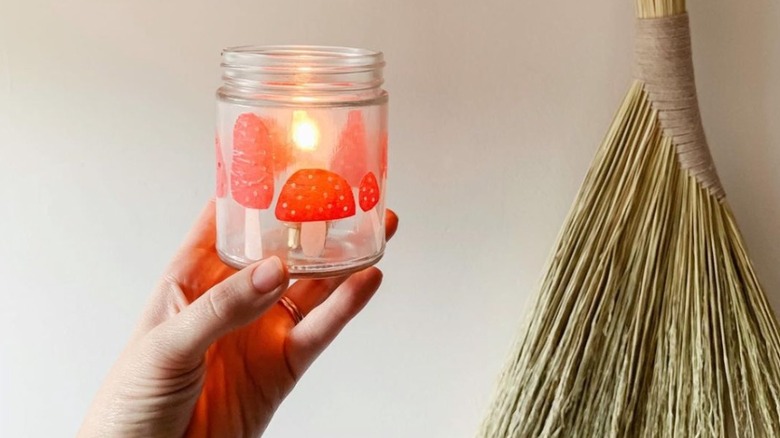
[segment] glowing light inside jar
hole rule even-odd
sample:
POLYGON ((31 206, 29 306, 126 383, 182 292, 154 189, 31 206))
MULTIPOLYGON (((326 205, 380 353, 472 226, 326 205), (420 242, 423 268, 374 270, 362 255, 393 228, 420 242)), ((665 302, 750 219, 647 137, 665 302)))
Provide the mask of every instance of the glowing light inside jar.
POLYGON ((295 145, 300 149, 310 151, 316 149, 319 141, 320 133, 316 123, 310 118, 304 110, 293 111, 292 134, 292 138, 295 145))

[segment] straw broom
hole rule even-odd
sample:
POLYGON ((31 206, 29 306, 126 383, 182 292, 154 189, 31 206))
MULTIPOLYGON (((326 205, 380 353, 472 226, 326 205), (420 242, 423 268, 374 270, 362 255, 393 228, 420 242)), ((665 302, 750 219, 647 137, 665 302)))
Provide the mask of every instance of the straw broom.
POLYGON ((712 162, 699 115, 693 75, 685 0, 637 0, 636 77, 593 163, 560 236, 529 323, 510 358, 489 413, 480 430, 480 437, 724 437, 729 429, 737 437, 780 437, 780 340, 778 324, 760 286, 712 162))

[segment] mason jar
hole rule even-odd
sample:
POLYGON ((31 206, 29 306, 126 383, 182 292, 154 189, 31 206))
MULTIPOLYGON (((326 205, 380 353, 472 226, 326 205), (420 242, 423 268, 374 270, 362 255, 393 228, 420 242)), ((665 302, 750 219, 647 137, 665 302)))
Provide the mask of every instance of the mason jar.
POLYGON ((384 222, 388 140, 387 111, 388 93, 382 89, 384 61, 382 52, 353 48, 309 46, 245 46, 225 49, 222 54, 223 83, 217 93, 216 166, 217 249, 222 261, 238 269, 266 257, 277 256, 286 264, 293 278, 336 276, 356 271, 376 263, 383 255, 385 244, 384 222))

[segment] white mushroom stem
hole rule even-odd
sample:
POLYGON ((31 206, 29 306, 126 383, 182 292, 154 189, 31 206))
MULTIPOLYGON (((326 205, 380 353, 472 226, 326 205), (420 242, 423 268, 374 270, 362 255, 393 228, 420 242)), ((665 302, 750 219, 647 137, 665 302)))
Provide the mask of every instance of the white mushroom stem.
POLYGON ((300 234, 300 243, 304 254, 308 257, 318 257, 323 253, 328 231, 328 226, 326 221, 318 221, 314 222, 307 222, 301 223, 300 234))
POLYGON ((260 221, 260 210, 248 208, 245 208, 245 224, 244 228, 245 238, 245 249, 244 253, 246 258, 255 261, 259 260, 263 258, 263 254, 262 233, 260 221))
POLYGON ((289 249, 294 250, 300 248, 300 224, 295 224, 291 225, 288 225, 288 230, 287 245, 289 249))

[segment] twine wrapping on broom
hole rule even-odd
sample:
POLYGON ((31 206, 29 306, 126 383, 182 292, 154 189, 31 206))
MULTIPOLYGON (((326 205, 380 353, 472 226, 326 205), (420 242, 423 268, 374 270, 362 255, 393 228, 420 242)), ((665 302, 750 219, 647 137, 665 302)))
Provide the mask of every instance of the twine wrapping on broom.
POLYGON ((710 190, 716 198, 722 199, 726 196, 718 176, 707 143, 700 115, 693 69, 690 31, 688 13, 666 17, 639 19, 637 23, 635 77, 639 80, 643 81, 653 108, 659 112, 658 117, 665 135, 671 138, 676 147, 681 166, 698 179, 702 186, 710 190))

